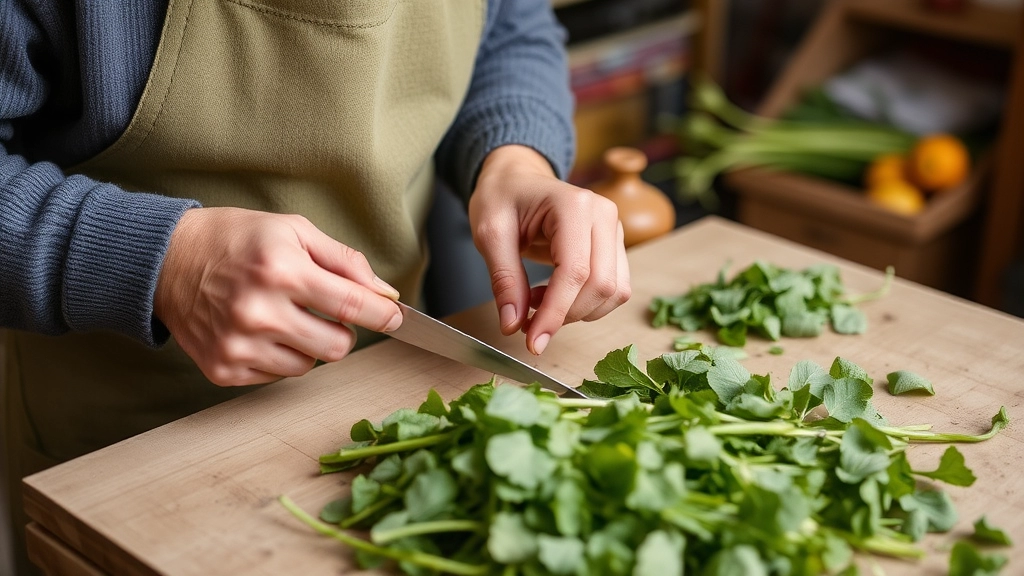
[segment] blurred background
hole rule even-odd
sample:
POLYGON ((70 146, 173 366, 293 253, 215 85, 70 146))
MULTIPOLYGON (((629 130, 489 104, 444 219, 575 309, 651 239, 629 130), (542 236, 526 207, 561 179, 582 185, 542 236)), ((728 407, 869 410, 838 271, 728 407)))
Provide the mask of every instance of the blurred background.
MULTIPOLYGON (((571 82, 576 99, 577 156, 570 182, 600 191, 618 169, 603 160, 606 150, 623 145, 641 150, 649 162, 639 175, 671 201, 676 227, 713 213, 878 269, 894 265, 897 276, 1024 317, 1024 59, 1024 17, 1019 0, 552 0, 555 14, 567 31, 571 82)), ((471 242, 452 243, 452 227, 469 230, 456 200, 442 192, 431 238, 436 255, 426 290, 431 313, 442 316, 491 299, 487 280, 454 289, 449 279, 485 276, 471 242)), ((543 280, 546 268, 530 266, 531 281, 543 280)))

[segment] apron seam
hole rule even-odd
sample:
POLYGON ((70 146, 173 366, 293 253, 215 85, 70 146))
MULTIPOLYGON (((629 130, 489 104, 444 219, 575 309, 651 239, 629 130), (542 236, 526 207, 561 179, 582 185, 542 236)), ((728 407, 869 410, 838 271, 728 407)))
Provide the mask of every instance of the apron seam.
POLYGON ((261 4, 245 0, 224 0, 226 1, 251 10, 273 16, 302 23, 317 25, 323 27, 353 29, 367 29, 377 27, 389 21, 402 0, 395 3, 390 13, 384 18, 380 20, 363 24, 348 24, 329 19, 301 16, 295 13, 277 9, 261 4))
MULTIPOLYGON (((126 150, 133 152, 141 147, 148 139, 152 134, 160 118, 163 114, 165 104, 175 82, 181 60, 181 55, 184 49, 186 35, 190 18, 195 4, 193 0, 188 0, 188 10, 185 15, 181 28, 180 40, 174 58, 174 65, 159 103, 156 107, 155 113, 152 120, 145 129, 144 133, 134 146, 126 150)), ((158 65, 154 62, 154 68, 158 65)))

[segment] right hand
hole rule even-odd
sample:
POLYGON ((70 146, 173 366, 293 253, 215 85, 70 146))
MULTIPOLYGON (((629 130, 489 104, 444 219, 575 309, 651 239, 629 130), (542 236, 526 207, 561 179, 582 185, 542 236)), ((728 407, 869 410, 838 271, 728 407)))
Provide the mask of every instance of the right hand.
POLYGON ((259 384, 306 373, 320 360, 331 362, 344 358, 355 344, 355 332, 341 323, 350 323, 383 333, 399 328, 403 317, 396 303, 399 293, 375 275, 363 254, 330 238, 302 216, 273 214, 236 208, 197 208, 186 211, 172 235, 156 288, 153 311, 211 382, 223 386, 259 384), (314 315, 310 310, 337 319, 337 323, 314 315))

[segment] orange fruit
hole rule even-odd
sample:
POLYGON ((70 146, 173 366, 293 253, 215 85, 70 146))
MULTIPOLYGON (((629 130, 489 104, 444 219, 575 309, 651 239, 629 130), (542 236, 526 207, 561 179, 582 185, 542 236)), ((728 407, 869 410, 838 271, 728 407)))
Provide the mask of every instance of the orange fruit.
POLYGON ((970 159, 967 149, 961 141, 952 135, 938 134, 919 139, 908 156, 907 174, 912 182, 924 191, 934 192, 955 186, 965 180, 970 168, 970 159))
POLYGON ((906 180, 905 173, 906 159, 903 155, 895 153, 881 155, 874 159, 868 167, 865 173, 864 180, 865 187, 869 189, 880 185, 891 180, 906 180))
POLYGON ((894 212, 910 216, 918 213, 925 208, 925 198, 923 193, 913 185, 902 180, 889 180, 869 189, 866 197, 872 202, 894 212))

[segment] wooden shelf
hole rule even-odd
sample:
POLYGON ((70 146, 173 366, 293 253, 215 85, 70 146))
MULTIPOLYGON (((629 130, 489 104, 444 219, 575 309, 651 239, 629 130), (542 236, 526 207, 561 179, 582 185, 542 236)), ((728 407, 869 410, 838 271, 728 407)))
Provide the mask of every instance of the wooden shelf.
POLYGON ((963 11, 954 13, 939 13, 926 10, 918 2, 886 0, 853 0, 846 3, 846 9, 849 16, 861 20, 949 38, 971 41, 987 45, 1012 49, 1015 45, 1020 28, 1020 10, 1001 8, 970 2, 963 11))
POLYGON ((696 33, 700 29, 701 21, 700 14, 693 8, 683 13, 646 24, 640 25, 625 31, 611 34, 589 41, 569 46, 568 55, 570 68, 583 66, 595 60, 600 60, 606 57, 609 52, 620 51, 620 47, 645 38, 671 33, 683 37, 696 33))

